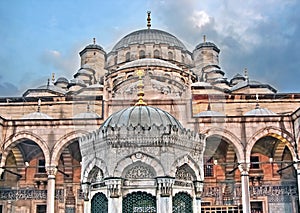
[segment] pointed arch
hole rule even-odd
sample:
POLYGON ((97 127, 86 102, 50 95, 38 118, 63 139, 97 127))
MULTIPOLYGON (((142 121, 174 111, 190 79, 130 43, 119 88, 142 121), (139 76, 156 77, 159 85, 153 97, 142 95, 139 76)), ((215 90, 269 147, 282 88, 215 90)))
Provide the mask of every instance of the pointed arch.
POLYGON ((203 168, 200 167, 204 167, 202 165, 198 165, 193 159, 193 158, 188 155, 184 155, 175 160, 171 167, 170 175, 171 177, 175 177, 176 175, 177 169, 184 165, 185 164, 187 164, 194 173, 196 180, 204 180, 203 168))
POLYGON ((82 170, 81 181, 82 183, 89 182, 90 182, 89 177, 90 179, 90 173, 93 172, 95 167, 99 168, 103 173, 104 178, 109 176, 107 166, 104 160, 103 160, 99 158, 95 157, 85 165, 82 166, 82 170))

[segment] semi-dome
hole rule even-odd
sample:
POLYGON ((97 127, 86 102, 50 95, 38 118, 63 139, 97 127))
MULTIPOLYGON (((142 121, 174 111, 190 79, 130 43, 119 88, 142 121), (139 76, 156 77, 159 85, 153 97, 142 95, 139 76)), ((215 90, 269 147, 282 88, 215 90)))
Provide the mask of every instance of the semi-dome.
POLYGON ((100 128, 115 127, 119 127, 123 126, 130 127, 135 127, 139 126, 146 129, 154 125, 157 126, 174 127, 178 129, 183 129, 183 128, 179 121, 167 112, 155 107, 147 106, 131 106, 133 107, 126 108, 117 112, 113 114, 104 122, 100 128))
POLYGON ((113 47, 112 51, 116 51, 121 48, 131 46, 129 45, 138 44, 145 44, 149 43, 160 44, 167 44, 170 46, 179 48, 185 50, 187 50, 185 46, 181 41, 171 34, 161 30, 153 29, 145 29, 141 30, 135 31, 129 34, 124 37, 113 47))

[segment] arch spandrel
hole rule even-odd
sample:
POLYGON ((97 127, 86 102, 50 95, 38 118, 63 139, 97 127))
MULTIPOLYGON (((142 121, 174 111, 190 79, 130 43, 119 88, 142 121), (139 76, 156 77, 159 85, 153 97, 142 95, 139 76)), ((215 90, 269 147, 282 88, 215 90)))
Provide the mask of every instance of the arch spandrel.
POLYGON ((241 140, 235 135, 231 132, 225 129, 219 128, 213 128, 200 132, 206 136, 206 138, 213 136, 218 136, 228 143, 233 145, 237 159, 238 162, 244 161, 244 152, 243 154, 244 147, 242 144, 241 140))
POLYGON ((280 129, 276 127, 267 127, 262 129, 261 129, 254 134, 249 139, 247 143, 246 150, 246 159, 250 159, 251 152, 254 146, 258 140, 266 136, 270 136, 278 139, 287 146, 290 151, 292 156, 294 160, 297 160, 297 155, 295 151, 295 143, 291 134, 288 132, 284 130, 280 129))
POLYGON ((25 140, 30 140, 36 143, 40 148, 45 158, 45 164, 48 165, 50 164, 50 151, 47 142, 37 135, 31 132, 25 131, 21 131, 23 132, 18 132, 9 136, 7 140, 4 143, 3 149, 1 162, 1 166, 4 166, 7 156, 12 149, 12 146, 17 144, 25 140))

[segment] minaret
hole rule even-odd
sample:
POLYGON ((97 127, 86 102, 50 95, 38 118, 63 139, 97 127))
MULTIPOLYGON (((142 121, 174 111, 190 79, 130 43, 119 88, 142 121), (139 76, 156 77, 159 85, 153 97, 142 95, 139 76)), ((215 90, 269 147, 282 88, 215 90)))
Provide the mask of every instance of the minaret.
POLYGON ((206 35, 203 35, 203 42, 197 45, 193 52, 193 56, 195 67, 194 71, 198 76, 200 80, 204 76, 204 72, 208 72, 208 70, 204 70, 211 65, 215 67, 214 69, 219 69, 219 54, 220 50, 215 44, 211 42, 207 42, 207 40, 206 35))
POLYGON ((97 39, 93 38, 93 43, 87 46, 79 53, 81 58, 81 68, 89 68, 94 70, 95 72, 95 74, 93 82, 98 82, 100 78, 102 80, 106 72, 105 68, 104 70, 105 64, 106 53, 104 50, 100 45, 96 44, 96 40, 97 39))

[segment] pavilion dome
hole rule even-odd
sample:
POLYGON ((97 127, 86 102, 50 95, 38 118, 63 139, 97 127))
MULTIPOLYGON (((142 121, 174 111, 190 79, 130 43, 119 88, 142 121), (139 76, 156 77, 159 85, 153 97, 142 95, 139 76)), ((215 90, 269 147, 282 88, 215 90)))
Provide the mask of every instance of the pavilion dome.
POLYGON ((116 51, 119 49, 130 46, 130 45, 139 44, 141 45, 146 44, 166 44, 172 47, 178 48, 183 50, 187 50, 184 44, 177 38, 173 35, 164 31, 156 29, 143 29, 141 30, 135 31, 129 34, 124 37, 113 47, 112 52, 116 51))
POLYGON ((162 127, 161 126, 168 127, 179 129, 183 129, 181 123, 169 113, 158 108, 153 107, 149 106, 131 106, 133 107, 126 108, 115 113, 110 116, 102 125, 99 129, 105 129, 109 127, 115 128, 116 127, 132 127, 134 128, 138 126, 142 128, 147 129, 152 126, 162 127))

